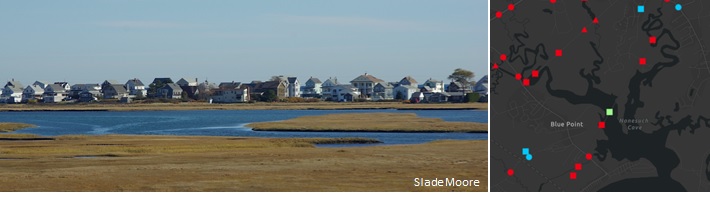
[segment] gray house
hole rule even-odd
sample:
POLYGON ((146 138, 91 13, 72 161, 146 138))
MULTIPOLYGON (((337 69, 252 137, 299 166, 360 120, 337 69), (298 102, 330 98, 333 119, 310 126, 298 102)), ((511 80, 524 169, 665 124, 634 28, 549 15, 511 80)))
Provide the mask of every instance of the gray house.
POLYGON ((390 100, 394 99, 394 94, 393 92, 394 86, 388 83, 379 83, 374 87, 373 92, 374 90, 374 95, 371 99, 375 101, 380 100, 390 100))
POLYGON ((156 98, 175 99, 181 99, 183 91, 181 87, 174 83, 168 83, 162 87, 157 89, 156 94, 156 98))
POLYGON ((113 85, 106 86, 105 85, 106 89, 102 89, 104 96, 105 99, 118 99, 123 97, 127 97, 129 94, 128 92, 123 85, 124 84, 111 84, 113 85))

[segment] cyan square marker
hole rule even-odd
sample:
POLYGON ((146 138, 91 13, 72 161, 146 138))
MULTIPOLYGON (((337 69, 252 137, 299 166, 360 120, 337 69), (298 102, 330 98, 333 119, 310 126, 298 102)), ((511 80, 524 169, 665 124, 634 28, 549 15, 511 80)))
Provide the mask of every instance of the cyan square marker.
POLYGON ((638 13, 644 13, 645 9, 645 6, 643 5, 638 5, 637 10, 638 13))
POLYGON ((522 154, 524 155, 528 155, 529 153, 529 148, 522 148, 522 154))
POLYGON ((609 116, 613 116, 613 109, 611 108, 607 108, 606 111, 606 115, 609 116))

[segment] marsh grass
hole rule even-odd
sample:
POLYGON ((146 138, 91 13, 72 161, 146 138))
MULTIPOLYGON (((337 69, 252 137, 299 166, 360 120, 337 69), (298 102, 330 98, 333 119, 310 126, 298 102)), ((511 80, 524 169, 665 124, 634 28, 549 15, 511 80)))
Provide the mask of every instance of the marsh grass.
POLYGON ((4 122, 0 122, 0 133, 7 132, 11 132, 22 129, 36 127, 35 125, 22 123, 16 123, 4 122))
POLYGON ((316 138, 283 139, 185 136, 137 136, 108 135, 104 136, 60 136, 51 141, 0 141, 0 158, 6 158, 0 171, 0 185, 11 185, 11 187, 0 187, 0 191, 203 191, 487 191, 487 140, 451 140, 415 145, 380 146, 349 148, 312 148, 315 143, 341 143, 371 141, 367 139, 353 138, 334 139, 316 138), (412 187, 412 177, 455 177, 461 179, 481 179, 481 187, 457 187, 423 188, 412 187))
POLYGON ((304 116, 292 119, 282 121, 254 123, 245 125, 257 131, 319 131, 364 132, 487 132, 487 124, 483 123, 461 122, 448 122, 438 118, 422 118, 412 113, 349 113, 345 114, 332 114, 316 116, 304 116))

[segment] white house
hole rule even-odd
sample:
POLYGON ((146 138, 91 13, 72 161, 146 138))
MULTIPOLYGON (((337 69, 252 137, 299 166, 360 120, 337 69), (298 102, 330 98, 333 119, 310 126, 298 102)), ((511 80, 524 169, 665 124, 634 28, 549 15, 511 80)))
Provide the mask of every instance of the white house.
POLYGON ((125 87, 129 93, 129 95, 136 96, 138 95, 147 96, 147 90, 144 84, 142 81, 136 78, 128 80, 125 84, 125 87))
POLYGON ((331 89, 336 86, 339 85, 337 79, 338 78, 330 78, 321 84, 321 90, 322 98, 326 100, 332 99, 333 97, 333 95, 331 89))
POLYGON ((430 78, 423 84, 425 87, 429 87, 430 91, 436 93, 445 92, 445 86, 443 81, 438 80, 434 80, 430 78))
POLYGON ((68 95, 68 93, 66 89, 61 85, 63 84, 50 84, 44 89, 43 100, 46 103, 54 103, 63 101, 68 95))
POLYGON ((23 90, 22 101, 20 102, 26 102, 32 99, 39 100, 43 99, 42 96, 44 93, 44 88, 43 88, 39 85, 32 84, 34 85, 29 85, 23 90))
POLYGON ((1 93, 0 94, 0 102, 7 103, 17 103, 21 102, 22 98, 22 94, 24 87, 19 81, 15 81, 13 78, 12 80, 7 82, 3 88, 1 93))
POLYGON ((360 93, 358 88, 352 85, 346 84, 348 85, 337 85, 330 88, 330 94, 332 98, 332 100, 344 102, 345 101, 352 101, 357 98, 359 98, 361 94, 360 93))
POLYGON ((288 84, 287 89, 288 93, 288 97, 300 97, 300 84, 296 77, 289 77, 287 78, 288 84))
POLYGON ((212 98, 212 102, 217 103, 231 103, 248 102, 248 99, 249 93, 247 88, 236 88, 234 89, 217 89, 213 91, 213 95, 210 97, 212 98))
POLYGON ((418 86, 405 85, 401 85, 396 87, 393 89, 393 94, 395 95, 395 99, 405 100, 409 100, 410 99, 412 94, 419 91, 420 90, 416 87, 418 86))

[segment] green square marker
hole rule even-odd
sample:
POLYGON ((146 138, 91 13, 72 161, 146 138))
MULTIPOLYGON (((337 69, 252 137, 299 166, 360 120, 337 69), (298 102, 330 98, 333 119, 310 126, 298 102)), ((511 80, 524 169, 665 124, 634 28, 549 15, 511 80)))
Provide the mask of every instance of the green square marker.
POLYGON ((609 116, 613 116, 613 109, 611 108, 607 108, 606 111, 606 115, 609 116))

